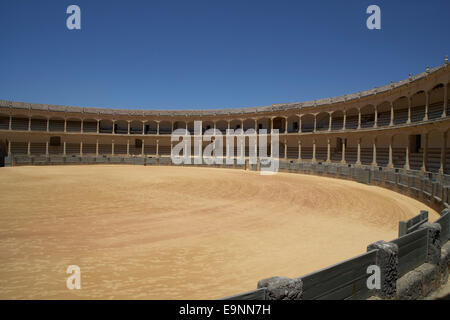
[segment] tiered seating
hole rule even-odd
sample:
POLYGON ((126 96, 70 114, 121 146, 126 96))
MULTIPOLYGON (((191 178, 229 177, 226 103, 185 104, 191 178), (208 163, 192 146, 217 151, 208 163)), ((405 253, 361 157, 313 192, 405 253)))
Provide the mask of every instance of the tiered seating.
POLYGON ((298 147, 288 147, 287 157, 290 159, 298 159, 298 147))
POLYGON ((312 123, 302 123, 302 129, 301 127, 302 132, 313 132, 314 130, 314 124, 312 123))
POLYGON ((440 148, 430 148, 428 149, 427 166, 427 171, 434 172, 438 172, 440 168, 440 164, 441 150, 440 148))
POLYGON ((394 167, 399 168, 403 168, 406 162, 406 148, 393 148, 393 163, 394 167))
POLYGON ((302 146, 301 151, 301 155, 302 159, 308 160, 313 158, 313 147, 306 147, 302 146))
POLYGON ((49 154, 54 155, 59 155, 63 154, 63 147, 62 145, 58 146, 55 146, 49 145, 49 154))
POLYGON ((11 142, 11 153, 14 154, 27 154, 28 148, 28 144, 25 142, 11 142))
POLYGON ((377 165, 380 166, 387 166, 389 162, 389 148, 383 147, 377 147, 376 155, 377 165))
POLYGON ((12 130, 28 130, 28 126, 29 120, 28 118, 14 117, 12 117, 12 121, 11 126, 12 126, 12 130))
POLYGON ((171 154, 170 145, 169 146, 161 145, 159 147, 159 155, 169 155, 171 154))
POLYGON ((331 160, 331 161, 338 162, 340 162, 342 159, 342 153, 341 151, 337 151, 336 147, 334 150, 332 148, 331 152, 331 156, 330 154, 331 160))
POLYGON ((8 130, 9 128, 9 117, 0 116, 0 130, 8 130))
POLYGON ((364 164, 368 165, 372 163, 373 159, 373 149, 372 147, 369 147, 365 148, 361 148, 360 157, 361 163, 364 164))
POLYGON ((425 106, 419 106, 411 108, 411 122, 415 122, 422 121, 425 115, 425 106))
POLYGON ((390 118, 391 116, 390 111, 385 111, 387 112, 381 112, 378 114, 377 125, 378 127, 387 126, 390 124, 390 118))
POLYGON ((95 156, 96 152, 96 144, 91 144, 83 143, 82 152, 83 150, 83 155, 94 154, 95 156))
POLYGON ((333 118, 332 121, 332 130, 342 130, 343 128, 343 118, 333 118))
POLYGON ((111 155, 112 153, 112 144, 99 144, 99 154, 102 155, 111 155))
POLYGON ((141 128, 136 128, 130 127, 130 134, 142 134, 143 130, 141 126, 141 128))
POLYGON ((159 134, 171 134, 171 129, 169 128, 160 128, 159 130, 159 134))
POLYGON ((346 129, 357 129, 358 127, 358 121, 359 117, 357 116, 350 116, 346 118, 346 129))
POLYGON ((156 145, 145 144, 144 147, 144 154, 149 155, 155 155, 156 153, 156 145))
POLYGON ((327 131, 329 128, 329 121, 317 121, 316 126, 316 130, 319 131, 327 131))
POLYGON ((128 134, 128 127, 122 127, 117 124, 115 124, 114 132, 117 134, 128 134))
POLYGON ((345 153, 345 159, 347 163, 356 163, 357 159, 357 148, 355 147, 347 147, 345 153))
POLYGON ((140 147, 136 147, 134 144, 130 144, 129 149, 129 154, 132 155, 141 155, 142 151, 142 148, 140 147))
POLYGON ((89 121, 84 121, 83 124, 83 132, 88 133, 96 133, 97 131, 97 122, 89 121))
POLYGON ((407 122, 408 118, 408 109, 403 109, 397 110, 399 109, 394 109, 394 124, 403 124, 407 122))
POLYGON ((327 159, 327 147, 316 147, 316 160, 321 161, 326 161, 327 159))
POLYGON ((49 131, 52 132, 64 132, 64 120, 49 119, 49 131))
POLYGON ((125 144, 115 144, 114 147, 114 154, 117 155, 126 155, 127 153, 127 145, 125 144))
POLYGON ((40 143, 32 142, 30 145, 30 153, 33 155, 45 155, 46 153, 46 143, 40 143))
POLYGON ((69 155, 79 155, 80 153, 80 144, 78 143, 66 143, 66 154, 69 155))
POLYGON ((75 121, 71 120, 73 121, 67 121, 66 128, 67 132, 81 132, 81 121, 75 121))
POLYGON ((443 104, 442 102, 438 102, 431 105, 429 105, 428 114, 428 118, 431 119, 436 119, 441 117, 443 112, 443 104))
POLYGON ((410 153, 410 169, 413 170, 420 170, 422 166, 423 158, 423 154, 421 150, 419 153, 410 153))
POLYGON ((362 115, 361 118, 361 128, 372 128, 374 125, 374 114, 369 114, 371 115, 362 115))

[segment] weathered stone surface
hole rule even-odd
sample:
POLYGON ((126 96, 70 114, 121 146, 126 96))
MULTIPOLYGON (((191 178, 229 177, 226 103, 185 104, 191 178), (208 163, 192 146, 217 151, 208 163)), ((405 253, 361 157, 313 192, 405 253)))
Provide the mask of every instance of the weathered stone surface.
POLYGON ((441 228, 440 224, 427 222, 421 225, 418 229, 428 229, 428 243, 427 258, 426 262, 431 263, 435 265, 439 265, 441 258, 441 251, 440 236, 441 228))
POLYGON ((443 284, 447 282, 448 281, 450 265, 450 241, 447 241, 447 243, 443 245, 442 249, 441 250, 441 260, 439 265, 441 277, 441 284, 443 284))
POLYGON ((303 292, 303 282, 298 278, 293 279, 284 277, 272 277, 266 279, 260 280, 257 287, 258 289, 263 288, 267 288, 266 295, 266 299, 271 300, 301 300, 303 292))
POLYGON ((419 299, 422 295, 422 276, 420 272, 414 270, 407 273, 402 277, 398 280, 397 285, 396 298, 402 300, 414 300, 419 299))
POLYGON ((384 298, 391 298, 395 296, 396 292, 398 276, 398 246, 393 243, 383 241, 379 241, 371 244, 367 247, 367 251, 378 250, 376 260, 381 272, 381 289, 377 290, 377 294, 384 298))

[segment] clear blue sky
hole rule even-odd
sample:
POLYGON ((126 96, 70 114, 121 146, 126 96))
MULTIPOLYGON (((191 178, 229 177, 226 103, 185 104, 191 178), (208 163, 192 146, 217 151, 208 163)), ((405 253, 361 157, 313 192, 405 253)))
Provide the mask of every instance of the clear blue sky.
POLYGON ((443 64, 445 54, 450 54, 450 0, 406 1, 367 1, 363 0, 325 1, 202 0, 160 1, 146 0, 114 1, 86 0, 58 1, 38 0, 1 0, 0 5, 0 99, 51 104, 142 109, 204 109, 269 105, 279 103, 304 101, 352 93, 407 78, 409 72, 416 74, 424 71, 427 64, 431 67, 443 64), (66 28, 66 7, 75 3, 81 7, 81 30, 71 31, 66 28), (367 30, 366 25, 366 9, 371 3, 381 7, 381 30, 367 30))

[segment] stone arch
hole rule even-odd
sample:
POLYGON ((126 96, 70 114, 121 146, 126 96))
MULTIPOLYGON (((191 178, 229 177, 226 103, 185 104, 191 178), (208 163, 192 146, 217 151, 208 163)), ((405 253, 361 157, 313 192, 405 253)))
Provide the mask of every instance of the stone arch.
POLYGON ((425 116, 425 112, 426 96, 425 91, 422 90, 417 92, 411 96, 411 122, 416 122, 421 121, 423 120, 425 116))
POLYGON ((351 108, 347 110, 346 111, 346 120, 345 129, 357 129, 358 127, 359 112, 357 108, 351 108))
POLYGON ((314 122, 315 116, 312 114, 306 114, 301 116, 301 132, 313 132, 314 130, 314 122))
POLYGON ((100 133, 105 133, 109 134, 113 133, 113 121, 109 119, 101 119, 99 125, 99 129, 100 133))
POLYGON ((408 97, 404 96, 397 99, 393 102, 394 118, 394 123, 395 125, 402 124, 406 123, 408 120, 408 110, 409 106, 408 97))
POLYGON ((342 130, 343 128, 343 123, 344 115, 343 111, 339 110, 338 110, 336 111, 335 111, 331 114, 332 118, 332 125, 331 129, 334 130, 342 130))
POLYGON ((327 112, 322 112, 316 115, 316 130, 319 131, 327 131, 329 128, 330 114, 327 112))
POLYGON ((389 126, 391 119, 391 106, 390 102, 386 101, 384 101, 377 106, 377 125, 378 127, 389 126))

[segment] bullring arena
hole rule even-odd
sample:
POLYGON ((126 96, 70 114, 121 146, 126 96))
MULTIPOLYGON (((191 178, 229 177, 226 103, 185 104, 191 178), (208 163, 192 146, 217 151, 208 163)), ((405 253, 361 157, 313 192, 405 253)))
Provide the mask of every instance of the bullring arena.
MULTIPOLYGON (((309 102, 240 109, 200 111, 140 111, 70 107, 0 100, 0 157, 5 168, 0 168, 0 299, 7 299, 93 299, 216 299, 255 289, 259 280, 279 275, 293 278, 312 273, 365 252, 368 245, 380 240, 390 241, 398 236, 399 222, 415 217, 422 210, 427 210, 430 222, 438 221, 443 226, 441 239, 443 251, 448 237, 448 227, 441 216, 449 202, 449 142, 448 91, 450 84, 450 68, 446 59, 445 64, 399 82, 355 94, 309 102), (258 173, 261 165, 248 162, 249 148, 245 147, 245 164, 205 166, 172 165, 170 156, 174 145, 170 138, 173 131, 180 128, 192 131, 194 120, 202 120, 202 134, 209 129, 254 129, 252 133, 259 139, 263 130, 279 129, 279 151, 280 173, 264 177, 258 173), (81 267, 83 289, 71 291, 65 287, 66 267, 73 264, 81 267)), ((403 269, 403 252, 399 250, 399 278, 415 267, 431 262, 427 255, 408 270, 403 269)))

